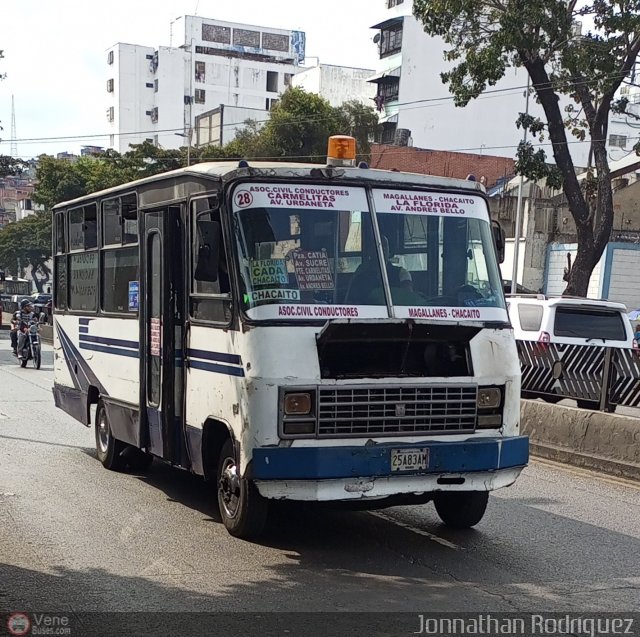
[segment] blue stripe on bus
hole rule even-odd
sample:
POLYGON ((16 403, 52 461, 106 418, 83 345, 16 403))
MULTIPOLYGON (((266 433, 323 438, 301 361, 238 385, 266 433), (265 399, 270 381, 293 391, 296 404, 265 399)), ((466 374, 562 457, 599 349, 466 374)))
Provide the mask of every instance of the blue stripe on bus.
POLYGON ((90 343, 80 342, 80 349, 93 351, 127 357, 138 358, 139 356, 138 351, 117 348, 109 346, 99 345, 90 343))
POLYGON ((243 361, 239 355, 216 352, 211 352, 203 350, 193 349, 189 349, 188 354, 190 357, 213 361, 232 364, 241 365, 243 361))
POLYGON ((258 480, 297 480, 342 479, 372 477, 390 477, 407 478, 413 475, 432 474, 462 474, 472 472, 493 472, 499 470, 526 466, 529 458, 529 439, 525 436, 509 438, 488 438, 459 442, 427 442, 406 444, 401 441, 370 446, 322 447, 258 448, 253 450, 253 469, 252 478, 258 480), (396 473, 391 471, 391 449, 416 449, 429 448, 428 467, 426 471, 396 473))
POLYGON ((234 367, 192 360, 189 363, 189 367, 193 369, 197 369, 225 375, 244 377, 244 370, 240 367, 234 367))
POLYGON ((88 326, 82 326, 82 324, 79 328, 79 334, 88 334, 89 330, 88 326))
POLYGON ((82 326, 88 326, 90 322, 91 321, 96 319, 83 318, 79 318, 79 325, 82 326))
POLYGON ((92 343, 110 345, 119 347, 132 348, 138 350, 139 345, 137 341, 131 341, 98 336, 90 336, 81 334, 79 338, 81 343, 92 343))

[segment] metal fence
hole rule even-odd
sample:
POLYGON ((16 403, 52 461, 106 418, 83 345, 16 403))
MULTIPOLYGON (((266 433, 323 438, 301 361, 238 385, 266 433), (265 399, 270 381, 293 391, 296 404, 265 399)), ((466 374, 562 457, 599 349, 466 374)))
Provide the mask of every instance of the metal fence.
POLYGON ((522 397, 527 398, 541 398, 549 402, 557 402, 563 399, 575 399, 580 407, 612 412, 619 405, 637 408, 640 404, 640 356, 634 350, 599 346, 579 345, 567 345, 529 341, 517 341, 518 350, 522 374, 522 397))

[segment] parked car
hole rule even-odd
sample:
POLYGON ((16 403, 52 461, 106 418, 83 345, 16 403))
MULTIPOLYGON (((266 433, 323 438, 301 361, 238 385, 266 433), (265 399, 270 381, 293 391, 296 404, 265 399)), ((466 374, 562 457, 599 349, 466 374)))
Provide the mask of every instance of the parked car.
MULTIPOLYGON (((623 304, 606 301, 564 297, 550 298, 543 295, 522 295, 507 297, 508 310, 517 343, 522 371, 522 397, 539 398, 555 403, 565 398, 575 399, 582 408, 599 408, 603 383, 610 384, 610 372, 612 351, 617 352, 616 382, 620 385, 625 384, 621 374, 629 372, 631 379, 635 378, 633 369, 637 364, 638 343, 634 337, 634 331, 623 304)), ((615 402, 606 404, 609 411, 615 411, 615 402)))

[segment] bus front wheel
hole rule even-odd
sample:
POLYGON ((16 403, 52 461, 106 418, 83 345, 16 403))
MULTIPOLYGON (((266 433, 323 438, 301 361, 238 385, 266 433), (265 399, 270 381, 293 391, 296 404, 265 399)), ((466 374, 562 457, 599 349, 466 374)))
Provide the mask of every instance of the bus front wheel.
POLYGON ((104 467, 110 470, 116 471, 124 469, 125 461, 122 454, 126 446, 125 443, 114 438, 112 434, 110 425, 104 404, 100 401, 96 414, 95 432, 97 457, 104 467))
POLYGON ((227 439, 222 448, 219 458, 217 470, 217 496, 219 509, 222 520, 227 530, 232 536, 244 539, 249 539, 258 537, 264 529, 266 523, 268 508, 268 501, 259 494, 254 484, 239 475, 239 463, 234 443, 231 439, 227 439))
POLYGON ((489 492, 485 491, 478 491, 458 492, 453 491, 449 492, 440 492, 434 495, 434 504, 436 511, 444 524, 450 527, 458 529, 465 529, 473 527, 480 522, 484 515, 487 507, 488 502, 489 492))

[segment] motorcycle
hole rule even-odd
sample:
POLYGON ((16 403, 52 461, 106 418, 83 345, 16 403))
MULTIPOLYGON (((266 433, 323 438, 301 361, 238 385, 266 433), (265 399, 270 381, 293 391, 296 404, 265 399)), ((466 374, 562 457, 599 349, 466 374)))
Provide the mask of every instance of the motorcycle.
POLYGON ((39 328, 39 321, 33 320, 25 327, 22 330, 26 336, 22 352, 22 359, 18 359, 22 367, 25 368, 30 360, 32 361, 35 368, 40 370, 41 364, 41 350, 39 328))

